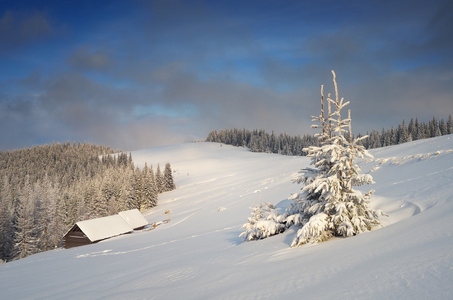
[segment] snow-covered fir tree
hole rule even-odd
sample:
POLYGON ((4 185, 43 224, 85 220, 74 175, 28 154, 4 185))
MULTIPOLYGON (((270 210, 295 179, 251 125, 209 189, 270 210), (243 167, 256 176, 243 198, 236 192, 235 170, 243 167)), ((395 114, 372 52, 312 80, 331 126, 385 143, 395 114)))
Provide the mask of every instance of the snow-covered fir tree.
POLYGON ((136 208, 140 210, 144 201, 143 200, 143 179, 141 170, 137 167, 135 170, 133 175, 130 180, 131 180, 131 190, 129 194, 128 203, 128 209, 132 209, 136 208))
POLYGON ((342 111, 349 102, 345 102, 343 98, 340 99, 334 71, 332 71, 335 90, 335 100, 328 95, 327 99, 328 111, 326 116, 324 112, 324 106, 323 85, 321 89, 321 114, 311 118, 321 124, 311 126, 317 128, 322 128, 322 132, 315 135, 319 140, 320 146, 313 146, 303 149, 311 159, 311 164, 315 167, 302 170, 301 175, 296 181, 305 185, 300 192, 290 197, 293 202, 282 216, 269 204, 265 209, 261 203, 252 208, 252 215, 243 227, 245 231, 240 235, 246 240, 252 240, 264 238, 284 231, 288 227, 295 226, 299 228, 291 246, 298 246, 308 243, 315 243, 324 241, 334 236, 349 237, 371 229, 373 225, 379 224, 378 216, 383 213, 373 211, 369 206, 369 199, 374 191, 372 190, 364 194, 352 187, 374 183, 370 174, 360 174, 360 167, 355 163, 355 159, 368 157, 372 157, 359 142, 368 136, 353 139, 351 125, 350 110, 348 118, 342 119, 342 111))
POLYGON ((450 114, 447 122, 447 134, 453 134, 453 120, 451 115, 450 114))
POLYGON ((4 175, 2 189, 0 193, 0 253, 0 260, 7 261, 11 259, 14 242, 13 238, 14 236, 14 230, 13 221, 14 217, 12 212, 14 211, 13 202, 13 197, 11 187, 8 178, 4 175))
POLYGON ((172 171, 170 163, 166 163, 165 168, 163 174, 164 187, 164 191, 171 191, 175 189, 176 189, 173 178, 172 171))
POLYGON ((142 172, 143 184, 143 197, 144 197, 142 205, 143 209, 149 209, 157 205, 158 196, 152 165, 149 169, 146 162, 142 172))
POLYGON ((157 188, 158 193, 162 193, 164 190, 164 180, 163 175, 160 168, 160 164, 158 164, 157 167, 155 175, 155 180, 157 188))
POLYGON ((15 242, 13 251, 15 258, 23 258, 29 255, 36 253, 37 243, 38 237, 33 236, 34 210, 34 204, 31 199, 32 191, 28 174, 25 179, 25 185, 20 191, 15 206, 15 218, 14 222, 15 228, 15 242))
MULTIPOLYGON (((307 149, 312 164, 316 168, 308 168, 302 171, 302 175, 296 181, 305 184, 300 193, 293 195, 292 199, 295 203, 289 208, 286 222, 287 226, 292 224, 301 226, 291 246, 298 246, 308 243, 314 243, 324 241, 333 236, 349 237, 371 229, 372 225, 379 225, 378 214, 369 207, 369 200, 374 190, 364 194, 352 187, 373 183, 372 175, 366 174, 360 174, 360 167, 353 161, 358 158, 371 157, 364 147, 357 143, 363 138, 346 140, 345 133, 349 127, 349 136, 352 137, 351 130, 350 117, 342 119, 342 109, 350 102, 344 102, 343 98, 339 99, 338 89, 334 71, 332 71, 335 90, 335 99, 330 98, 330 93, 327 99, 328 109, 327 118, 322 108, 320 117, 313 117, 313 120, 321 123, 322 133, 317 135, 321 142, 321 147, 312 146, 307 149), (331 107, 335 108, 333 113, 331 107)), ((320 126, 314 124, 315 128, 320 126)))
POLYGON ((44 246, 42 249, 45 251, 58 247, 59 238, 62 234, 64 230, 63 225, 64 216, 61 207, 58 205, 62 203, 59 198, 59 192, 58 183, 52 182, 46 173, 44 178, 43 185, 43 200, 44 212, 45 216, 43 217, 44 221, 44 234, 43 238, 44 246))

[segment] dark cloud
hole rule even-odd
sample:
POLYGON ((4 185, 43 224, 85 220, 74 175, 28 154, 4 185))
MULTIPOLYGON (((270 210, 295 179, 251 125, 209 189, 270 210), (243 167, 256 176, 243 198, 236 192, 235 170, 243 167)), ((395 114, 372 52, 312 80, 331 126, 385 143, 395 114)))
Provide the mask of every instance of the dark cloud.
POLYGON ((239 127, 254 128, 263 128, 269 130, 284 131, 297 133, 309 122, 309 112, 303 111, 308 107, 312 107, 311 103, 301 98, 302 94, 297 91, 290 93, 277 92, 270 88, 257 87, 246 83, 224 80, 203 80, 192 75, 184 72, 173 65, 172 68, 164 68, 170 72, 158 73, 160 79, 166 81, 162 93, 163 102, 170 105, 176 105, 189 102, 195 104, 200 112, 200 116, 190 122, 198 123, 200 128, 206 128, 200 131, 205 133, 207 129, 239 127), (307 122, 299 119, 301 114, 306 116, 307 122), (291 114, 298 110, 291 110, 292 108, 297 109, 302 113, 291 114))
POLYGON ((32 90, 40 89, 40 88, 42 84, 42 79, 40 73, 37 71, 33 71, 29 76, 24 79, 20 80, 19 81, 19 82, 24 88, 32 90))
POLYGON ((144 118, 137 118, 133 111, 137 105, 149 104, 129 89, 120 89, 101 84, 78 73, 61 74, 57 77, 42 81, 39 74, 35 72, 21 82, 37 93, 29 96, 24 94, 6 102, 0 103, 0 127, 12 129, 1 131, 0 138, 8 141, 8 147, 3 149, 22 147, 26 145, 48 143, 54 141, 84 141, 107 144, 117 148, 126 149, 133 149, 185 140, 190 133, 181 134, 177 131, 185 127, 185 121, 164 119, 154 115, 144 118))
POLYGON ((87 47, 81 47, 74 52, 68 59, 68 64, 75 69, 83 71, 107 71, 113 68, 114 63, 111 57, 107 52, 100 50, 94 50, 87 47))
POLYGON ((114 87, 107 83, 106 84, 98 82, 82 74, 73 72, 71 73, 59 74, 59 77, 53 77, 45 81, 42 86, 44 90, 39 99, 43 106, 48 108, 59 109, 64 108, 70 104, 79 103, 96 110, 101 110, 120 109, 127 112, 131 110, 130 105, 135 105, 141 103, 141 100, 133 90, 125 88, 125 89, 114 87))
POLYGON ((437 52, 448 57, 451 62, 452 58, 451 52, 453 51, 453 41, 451 37, 453 36, 453 4, 451 1, 447 1, 438 6, 435 12, 431 17, 426 27, 426 32, 431 38, 425 43, 424 48, 429 51, 437 52))
POLYGON ((7 10, 0 19, 0 51, 10 51, 19 47, 41 40, 50 36, 55 32, 46 13, 39 11, 35 11, 31 13, 20 13, 7 10))

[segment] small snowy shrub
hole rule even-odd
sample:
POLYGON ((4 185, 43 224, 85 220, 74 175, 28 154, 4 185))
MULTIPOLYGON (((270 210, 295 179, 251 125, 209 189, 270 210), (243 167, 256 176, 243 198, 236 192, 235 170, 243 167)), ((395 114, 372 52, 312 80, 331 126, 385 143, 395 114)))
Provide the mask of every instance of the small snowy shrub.
POLYGON ((251 217, 248 218, 248 222, 241 227, 246 230, 239 235, 243 236, 243 240, 246 241, 261 239, 283 232, 287 228, 284 224, 275 220, 280 216, 273 205, 269 203, 264 204, 260 203, 259 204, 255 203, 254 207, 251 207, 252 213, 251 217))

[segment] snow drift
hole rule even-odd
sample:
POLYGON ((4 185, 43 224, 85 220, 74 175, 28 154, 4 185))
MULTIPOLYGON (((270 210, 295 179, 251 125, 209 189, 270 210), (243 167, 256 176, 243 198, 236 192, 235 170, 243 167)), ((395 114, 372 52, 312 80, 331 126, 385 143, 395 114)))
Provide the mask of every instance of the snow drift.
POLYGON ((141 167, 147 161, 172 164, 177 190, 159 195, 159 205, 143 214, 150 223, 159 222, 167 218, 165 211, 171 209, 171 221, 152 230, 135 232, 131 235, 121 236, 88 246, 42 253, 0 266, 0 298, 5 299, 271 299, 287 297, 310 299, 351 298, 372 299, 451 299, 453 295, 453 179, 453 136, 444 136, 370 151, 376 159, 361 162, 362 173, 370 172, 377 183, 371 186, 376 191, 370 200, 373 208, 385 211, 390 217, 380 217, 383 227, 348 238, 336 238, 320 244, 289 248, 297 229, 290 229, 281 234, 259 241, 243 242, 239 236, 255 202, 268 202, 283 210, 289 205, 288 197, 300 190, 301 186, 290 182, 300 169, 308 166, 309 160, 303 157, 292 157, 250 152, 245 149, 211 143, 182 144, 133 152, 134 163, 141 167))

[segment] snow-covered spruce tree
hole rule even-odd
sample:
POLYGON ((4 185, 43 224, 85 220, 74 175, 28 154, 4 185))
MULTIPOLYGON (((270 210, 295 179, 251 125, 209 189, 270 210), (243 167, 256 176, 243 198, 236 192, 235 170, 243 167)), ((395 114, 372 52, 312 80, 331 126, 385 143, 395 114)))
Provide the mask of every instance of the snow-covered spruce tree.
POLYGON ((147 163, 145 163, 145 166, 142 171, 143 189, 143 202, 141 206, 141 209, 146 210, 144 209, 149 209, 157 205, 158 196, 155 181, 152 165, 148 168, 147 163))
POLYGON ((34 210, 34 204, 32 201, 33 192, 30 183, 29 175, 26 175, 24 186, 23 188, 19 190, 19 194, 15 206, 16 213, 14 214, 15 218, 14 222, 15 226, 15 243, 13 251, 14 259, 20 259, 30 255, 36 253, 38 237, 33 236, 34 210))
POLYGON ((254 207, 251 207, 252 212, 251 217, 248 218, 248 223, 245 223, 241 228, 246 230, 239 235, 246 241, 261 239, 283 232, 286 228, 284 224, 275 220, 278 213, 275 212, 275 208, 272 204, 268 203, 263 204, 260 202, 259 204, 255 203, 254 207))
POLYGON ((300 193, 295 194, 290 198, 295 201, 287 210, 286 226, 297 225, 301 226, 291 246, 298 246, 308 243, 314 243, 324 241, 333 236, 349 237, 371 229, 372 225, 379 224, 378 213, 369 208, 369 200, 373 190, 364 195, 359 191, 353 189, 353 187, 373 183, 371 175, 359 173, 361 168, 353 162, 355 158, 371 157, 363 146, 357 144, 364 137, 352 140, 350 117, 342 119, 342 109, 350 102, 344 102, 343 98, 339 99, 335 73, 332 71, 335 90, 335 100, 331 98, 329 93, 327 100, 328 108, 327 118, 324 114, 324 100, 322 87, 321 92, 322 105, 321 116, 313 117, 313 121, 320 122, 321 126, 315 124, 311 127, 322 127, 322 133, 316 135, 321 143, 320 147, 311 146, 303 151, 309 151, 307 156, 312 158, 311 164, 316 167, 304 169, 297 182, 305 184, 300 193), (349 126, 349 141, 344 137, 349 126), (333 106, 334 112, 330 111, 333 106))
POLYGON ((175 189, 176 189, 173 178, 172 171, 170 163, 166 163, 165 168, 163 173, 164 187, 164 191, 171 191, 175 189))

